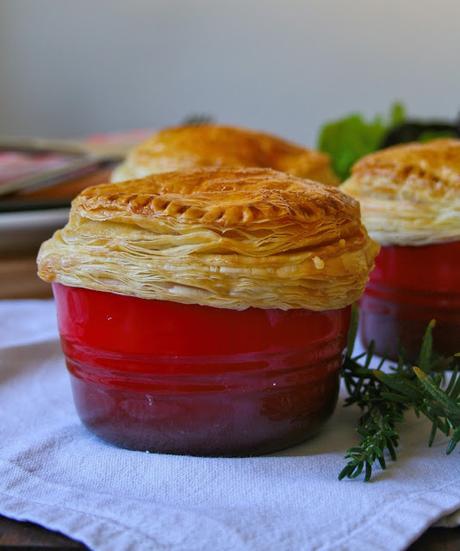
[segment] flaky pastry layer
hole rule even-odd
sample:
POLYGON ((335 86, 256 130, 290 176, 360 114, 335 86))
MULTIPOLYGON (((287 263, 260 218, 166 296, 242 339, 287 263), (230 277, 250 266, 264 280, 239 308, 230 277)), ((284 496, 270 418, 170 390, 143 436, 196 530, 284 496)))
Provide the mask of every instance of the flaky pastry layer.
POLYGON ((460 140, 451 140, 441 139, 422 144, 414 143, 392 147, 364 157, 353 168, 351 177, 341 186, 341 190, 359 200, 361 204, 363 220, 371 236, 383 245, 402 245, 419 246, 460 240, 460 140))
POLYGON ((150 174, 207 167, 256 167, 269 168, 332 185, 338 184, 338 180, 331 169, 328 156, 322 153, 305 148, 268 134, 240 128, 216 125, 200 125, 170 128, 159 131, 131 151, 125 162, 115 169, 111 180, 115 182, 145 177, 150 174))
POLYGON ((334 188, 267 169, 204 169, 186 172, 167 173, 118 184, 104 184, 86 189, 73 201, 69 223, 42 246, 38 258, 39 276, 46 281, 139 297, 235 309, 252 307, 265 308, 326 310, 341 308, 357 300, 362 292, 378 250, 361 223, 358 203, 334 188))

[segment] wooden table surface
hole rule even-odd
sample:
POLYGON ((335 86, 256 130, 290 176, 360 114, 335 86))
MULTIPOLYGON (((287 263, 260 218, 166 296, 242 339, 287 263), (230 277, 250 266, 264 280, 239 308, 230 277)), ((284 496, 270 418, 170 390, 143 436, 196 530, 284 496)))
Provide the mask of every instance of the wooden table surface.
MULTIPOLYGON (((11 299, 18 298, 45 298, 51 296, 50 286, 43 283, 37 278, 35 259, 37 251, 33 250, 16 257, 10 256, 0 258, 0 299, 5 298, 11 299)), ((0 516, 0 549, 12 550, 16 549, 44 551, 49 550, 86 550, 85 546, 62 535, 45 529, 34 524, 14 521, 0 516)), ((460 551, 460 528, 452 529, 431 528, 416 542, 410 547, 410 551, 460 551)))

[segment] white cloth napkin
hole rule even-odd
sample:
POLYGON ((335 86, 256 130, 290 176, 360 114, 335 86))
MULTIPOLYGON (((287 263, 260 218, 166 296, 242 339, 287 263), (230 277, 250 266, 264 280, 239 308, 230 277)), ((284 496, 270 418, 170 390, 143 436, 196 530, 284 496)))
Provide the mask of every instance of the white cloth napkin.
POLYGON ((446 524, 458 524, 460 504, 460 465, 458 451, 447 457, 444 453, 445 441, 437 440, 432 449, 425 447, 429 429, 427 422, 411 418, 403 428, 399 460, 369 483, 336 480, 346 448, 355 441, 356 410, 339 406, 334 417, 319 436, 300 446, 279 454, 257 458, 213 459, 161 455, 121 450, 106 444, 90 434, 80 423, 74 410, 64 362, 60 352, 54 318, 54 304, 49 301, 6 301, 0 304, 0 513, 15 519, 32 521, 81 541, 96 550, 227 551, 355 550, 393 551, 405 548, 429 526, 442 517, 451 514, 446 524))

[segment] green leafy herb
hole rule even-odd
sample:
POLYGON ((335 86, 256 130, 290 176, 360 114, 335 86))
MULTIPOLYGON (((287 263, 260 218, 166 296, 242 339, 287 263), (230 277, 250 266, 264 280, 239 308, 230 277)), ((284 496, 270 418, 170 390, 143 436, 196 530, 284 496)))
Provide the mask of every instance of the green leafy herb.
POLYGON ((193 114, 189 115, 182 120, 180 124, 186 126, 200 126, 214 123, 214 117, 208 114, 200 113, 196 113, 198 114, 193 114))
POLYGON ((344 406, 356 404, 362 412, 357 429, 360 439, 359 445, 350 448, 345 455, 347 462, 339 475, 339 479, 359 477, 364 472, 364 480, 369 482, 376 462, 385 470, 387 456, 395 460, 400 437, 398 429, 407 411, 411 409, 418 415, 423 415, 431 421, 432 427, 427 444, 431 445, 438 430, 451 438, 447 448, 447 453, 451 453, 460 440, 460 376, 457 368, 453 370, 448 381, 445 381, 445 369, 454 368, 455 358, 439 358, 433 352, 432 332, 436 322, 430 322, 423 338, 418 361, 419 367, 414 367, 401 355, 397 363, 384 372, 382 369, 384 362, 383 358, 375 369, 370 367, 374 354, 374 347, 372 342, 365 353, 352 357, 358 322, 356 310, 352 317, 347 353, 345 357, 342 374, 348 395, 344 406))
POLYGON ((379 149, 387 132, 391 128, 401 124, 405 119, 406 115, 404 106, 399 103, 394 103, 387 118, 377 116, 372 120, 368 121, 361 114, 353 114, 339 120, 328 123, 321 128, 318 140, 318 148, 331 156, 333 169, 341 179, 347 178, 353 164, 363 156, 379 149))
POLYGON ((446 130, 442 131, 427 130, 422 132, 418 138, 419 142, 425 143, 435 139, 446 138, 458 138, 458 135, 453 131, 446 130))

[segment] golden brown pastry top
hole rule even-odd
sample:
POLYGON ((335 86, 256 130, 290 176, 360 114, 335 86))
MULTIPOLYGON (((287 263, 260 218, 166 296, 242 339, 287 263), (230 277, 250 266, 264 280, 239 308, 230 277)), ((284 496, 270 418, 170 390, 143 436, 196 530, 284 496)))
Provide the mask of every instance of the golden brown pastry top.
POLYGON ((267 169, 228 169, 224 168, 160 174, 117 184, 104 184, 86 189, 73 201, 69 224, 41 246, 38 261, 40 277, 47 281, 134 296, 243 310, 247 307, 324 310, 341 308, 355 301, 361 294, 378 249, 361 224, 359 203, 334 188, 267 169))
POLYGON ((255 167, 270 168, 304 178, 308 178, 335 186, 339 182, 331 169, 327 155, 297 145, 268 134, 240 128, 216 125, 199 125, 197 126, 183 126, 161 130, 132 150, 123 164, 116 168, 112 176, 112 181, 122 181, 144 177, 150 174, 188 169, 210 167, 255 167))
POLYGON ((460 240, 460 140, 448 139, 439 139, 424 144, 414 143, 392 147, 367 156, 354 165, 351 177, 341 186, 341 190, 359 200, 361 204, 363 220, 371 236, 384 245, 422 245, 460 240))

